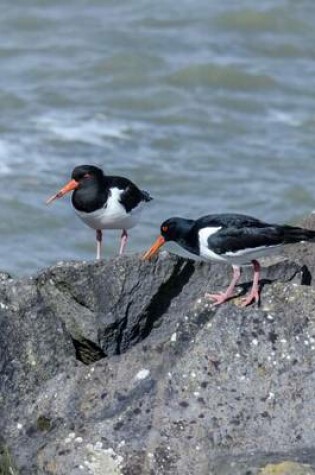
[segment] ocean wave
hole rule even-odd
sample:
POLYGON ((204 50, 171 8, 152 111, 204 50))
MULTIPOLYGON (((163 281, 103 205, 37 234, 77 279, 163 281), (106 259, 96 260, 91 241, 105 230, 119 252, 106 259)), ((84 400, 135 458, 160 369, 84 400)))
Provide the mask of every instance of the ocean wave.
POLYGON ((16 168, 16 166, 21 164, 26 160, 27 154, 25 150, 23 152, 24 146, 18 143, 14 143, 10 140, 2 138, 0 140, 0 175, 8 175, 12 173, 16 168))
POLYGON ((11 157, 15 154, 16 151, 14 146, 4 140, 0 139, 0 175, 6 175, 11 173, 11 169, 9 165, 11 157))
POLYGON ((265 74, 254 73, 245 71, 236 66, 224 66, 216 64, 196 64, 179 70, 169 76, 169 81, 173 86, 196 87, 216 87, 224 89, 247 91, 268 90, 277 86, 277 82, 273 78, 265 74))
POLYGON ((37 137, 30 138, 25 136, 21 136, 13 142, 12 138, 4 137, 0 139, 0 176, 11 175, 18 175, 25 176, 34 175, 38 176, 42 172, 46 171, 48 167, 56 161, 56 157, 48 154, 43 155, 41 144, 37 137))
POLYGON ((308 24, 295 17, 292 14, 292 9, 278 8, 273 8, 262 10, 250 8, 242 8, 238 10, 226 12, 217 17, 216 21, 218 26, 229 30, 233 29, 245 32, 273 32, 279 34, 279 33, 296 32, 303 32, 310 28, 308 24))
POLYGON ((280 123, 292 126, 293 127, 297 127, 301 125, 302 124, 302 120, 297 117, 297 116, 284 111, 279 110, 275 109, 270 109, 268 112, 267 116, 267 120, 270 122, 280 123))
POLYGON ((111 139, 128 140, 130 132, 130 127, 125 124, 119 122, 111 119, 102 114, 98 114, 93 116, 85 116, 64 114, 44 115, 34 119, 37 129, 46 133, 52 137, 61 141, 70 142, 78 142, 101 146, 106 146, 106 140, 111 139))

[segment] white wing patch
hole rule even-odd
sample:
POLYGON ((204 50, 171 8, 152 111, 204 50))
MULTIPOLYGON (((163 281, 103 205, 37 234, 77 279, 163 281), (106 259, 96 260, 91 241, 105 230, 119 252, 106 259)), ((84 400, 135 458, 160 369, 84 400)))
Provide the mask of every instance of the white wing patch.
POLYGON ((221 227, 205 227, 207 228, 202 228, 199 232, 199 242, 204 246, 208 246, 208 240, 210 236, 214 234, 221 229, 223 228, 221 227))
POLYGON ((110 194, 104 207, 92 212, 88 213, 76 210, 77 215, 89 226, 94 229, 128 229, 136 225, 139 220, 143 203, 141 203, 135 208, 128 213, 126 211, 124 207, 120 202, 120 197, 124 190, 115 187, 110 189, 110 194))
POLYGON ((200 256, 206 260, 210 260, 223 261, 228 263, 237 265, 248 264, 253 260, 262 257, 270 255, 279 250, 282 246, 281 244, 277 245, 269 246, 263 246, 252 248, 241 249, 234 252, 229 251, 223 254, 216 254, 213 250, 209 249, 208 244, 208 240, 210 236, 211 236, 221 229, 221 227, 213 228, 215 227, 208 227, 200 230, 199 233, 199 238, 200 256))
POLYGON ((123 206, 120 202, 121 194, 122 196, 123 191, 118 188, 114 187, 116 188, 111 188, 110 191, 107 201, 106 205, 104 208, 109 219, 111 217, 114 219, 120 218, 125 216, 126 214, 125 208, 123 206))
POLYGON ((221 229, 223 228, 219 227, 207 227, 202 229, 198 232, 199 237, 199 241, 200 255, 201 257, 206 259, 222 261, 227 261, 224 257, 217 254, 210 249, 209 250, 208 243, 208 238, 217 232, 221 229))

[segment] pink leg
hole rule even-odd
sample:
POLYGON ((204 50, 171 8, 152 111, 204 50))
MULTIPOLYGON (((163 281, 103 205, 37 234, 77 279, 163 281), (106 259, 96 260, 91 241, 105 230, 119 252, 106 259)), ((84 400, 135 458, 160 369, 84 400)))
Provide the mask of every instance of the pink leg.
POLYGON ((254 260, 252 262, 254 270, 253 284, 250 292, 247 297, 243 298, 241 301, 241 306, 244 307, 252 303, 253 300, 258 303, 259 301, 259 285, 260 269, 260 265, 258 261, 254 260))
POLYGON ((121 236, 121 241, 120 246, 119 255, 122 255, 124 252, 125 247, 127 243, 128 237, 127 231, 125 230, 123 230, 121 236))
POLYGON ((96 238, 97 244, 96 259, 99 260, 100 260, 101 256, 101 252, 102 236, 102 231, 100 230, 96 230, 96 238))
POLYGON ((241 274, 240 267, 238 266, 233 265, 233 276, 230 284, 228 287, 225 292, 220 292, 216 294, 212 294, 206 293, 205 296, 207 298, 214 301, 214 305, 218 305, 228 300, 233 296, 233 292, 236 285, 239 279, 241 274))

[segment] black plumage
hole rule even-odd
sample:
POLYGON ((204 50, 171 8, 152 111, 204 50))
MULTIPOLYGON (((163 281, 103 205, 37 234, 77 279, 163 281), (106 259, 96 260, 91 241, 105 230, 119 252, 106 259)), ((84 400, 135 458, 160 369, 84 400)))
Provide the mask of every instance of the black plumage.
POLYGON ((80 187, 74 190, 72 197, 72 204, 76 210, 89 213, 106 206, 107 201, 111 194, 112 188, 117 188, 122 191, 119 200, 124 207, 127 213, 131 211, 135 208, 142 202, 147 202, 153 200, 148 192, 140 190, 132 181, 124 177, 116 176, 108 176, 104 174, 102 170, 94 166, 84 165, 76 167, 73 171, 71 178, 80 183, 80 187))
POLYGON ((275 251, 283 245, 306 241, 315 242, 315 231, 293 226, 266 223, 250 216, 238 214, 212 214, 200 218, 194 221, 189 219, 174 217, 163 222, 161 226, 161 235, 143 257, 148 258, 155 254, 159 248, 167 241, 174 241, 190 252, 205 259, 222 261, 230 263, 233 268, 233 278, 227 290, 218 294, 212 294, 208 296, 218 304, 222 303, 233 296, 233 290, 240 276, 240 266, 247 263, 252 263, 254 268, 254 277, 252 289, 249 295, 242 301, 245 306, 254 300, 259 301, 259 289, 258 285, 260 268, 257 258, 275 251))
MULTIPOLYGON (((197 237, 199 231, 204 228, 212 228, 219 227, 220 229, 208 237, 208 247, 215 253, 219 255, 234 254, 241 252, 252 251, 256 249, 272 247, 304 241, 311 241, 315 239, 315 232, 298 227, 286 225, 270 224, 249 216, 234 214, 222 214, 220 215, 209 215, 196 220, 193 229, 193 234, 197 237)), ((200 253, 199 242, 198 244, 198 253, 200 253)))
POLYGON ((105 175, 101 169, 95 166, 87 165, 82 165, 77 167, 72 171, 71 180, 57 193, 47 200, 48 204, 57 199, 72 191, 71 201, 76 212, 82 221, 92 228, 96 230, 97 250, 97 259, 99 259, 101 250, 102 234, 102 229, 122 229, 120 250, 119 253, 123 253, 127 242, 128 236, 127 230, 135 226, 138 222, 141 210, 141 205, 152 200, 148 192, 141 190, 130 180, 124 177, 105 175))

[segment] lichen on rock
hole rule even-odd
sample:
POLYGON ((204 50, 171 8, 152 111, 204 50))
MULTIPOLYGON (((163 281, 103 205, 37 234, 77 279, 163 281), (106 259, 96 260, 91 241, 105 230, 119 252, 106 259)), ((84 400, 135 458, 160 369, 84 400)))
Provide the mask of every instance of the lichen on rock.
POLYGON ((285 461, 277 464, 269 464, 260 471, 258 475, 314 475, 315 471, 308 465, 298 463, 289 461, 285 461))

